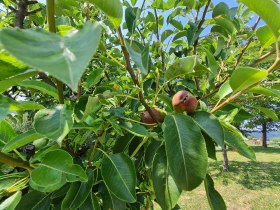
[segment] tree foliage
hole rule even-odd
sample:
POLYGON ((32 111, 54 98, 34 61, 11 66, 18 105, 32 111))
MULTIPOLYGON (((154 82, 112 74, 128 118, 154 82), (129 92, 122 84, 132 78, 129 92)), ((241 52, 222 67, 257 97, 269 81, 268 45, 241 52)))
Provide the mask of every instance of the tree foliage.
MULTIPOLYGON (((272 0, 262 0, 254 1, 240 0, 238 6, 230 8, 226 1, 216 4, 209 0, 192 0, 188 1, 170 0, 143 1, 137 0, 86 0, 82 1, 66 0, 47 0, 47 5, 27 0, 16 1, 7 0, 1 1, 0 38, 0 105, 0 153, 1 171, 0 185, 1 209, 138 209, 142 208, 149 209, 155 201, 164 209, 176 208, 181 191, 194 189, 204 182, 205 190, 211 209, 226 209, 225 203, 219 193, 215 190, 213 181, 208 172, 208 158, 215 158, 215 147, 227 145, 251 160, 256 159, 253 151, 245 144, 243 135, 231 124, 244 121, 249 115, 239 101, 252 101, 256 97, 279 97, 279 86, 267 86, 263 84, 268 81, 278 84, 277 72, 280 64, 279 41, 280 19, 279 4, 272 0), (188 90, 200 101, 194 113, 175 113, 172 104, 172 95, 181 90, 188 90), (152 106, 160 108, 165 117, 162 124, 151 110, 152 106), (141 121, 141 114, 146 110, 156 123, 150 124, 141 121), (18 129, 16 125, 26 125, 25 129, 18 129), (260 21, 264 25, 258 28, 260 21)), ((261 110, 254 105, 250 108, 261 110)))

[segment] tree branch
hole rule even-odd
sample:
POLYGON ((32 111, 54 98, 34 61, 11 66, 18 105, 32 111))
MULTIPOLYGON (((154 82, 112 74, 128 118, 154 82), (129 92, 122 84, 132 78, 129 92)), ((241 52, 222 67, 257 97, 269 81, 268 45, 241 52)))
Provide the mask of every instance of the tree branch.
MULTIPOLYGON (((205 22, 205 18, 209 7, 211 2, 211 0, 208 0, 208 1, 203 12, 202 18, 201 21, 200 21, 196 31, 196 33, 201 29, 204 22, 205 22)), ((195 55, 197 50, 198 42, 199 38, 198 37, 195 41, 193 46, 194 48, 193 54, 195 55)))
MULTIPOLYGON (((233 68, 233 70, 235 70, 240 62, 241 60, 241 59, 248 48, 250 44, 251 44, 254 39, 254 36, 252 36, 248 41, 244 48, 242 50, 237 59, 233 68)), ((253 32, 256 28, 258 24, 261 19, 259 16, 256 22, 252 28, 252 30, 253 32)))
MULTIPOLYGON (((120 27, 119 26, 118 31, 119 37, 123 54, 125 59, 126 64, 126 68, 130 75, 133 81, 134 85, 138 87, 138 88, 141 88, 140 82, 139 81, 135 74, 131 65, 130 60, 129 54, 125 46, 125 44, 122 32, 120 27)), ((144 95, 141 89, 140 89, 138 95, 140 101, 145 108, 149 113, 152 118, 156 121, 157 121, 157 119, 153 112, 152 112, 150 107, 149 106, 146 102, 144 96, 144 95)))
MULTIPOLYGON (((217 111, 233 101, 238 97, 250 89, 261 83, 262 82, 257 82, 244 89, 238 92, 230 97, 222 103, 219 105, 213 108, 210 112, 211 113, 213 113, 217 111)), ((280 58, 277 58, 270 68, 266 71, 269 73, 273 72, 274 70, 280 66, 280 58)))

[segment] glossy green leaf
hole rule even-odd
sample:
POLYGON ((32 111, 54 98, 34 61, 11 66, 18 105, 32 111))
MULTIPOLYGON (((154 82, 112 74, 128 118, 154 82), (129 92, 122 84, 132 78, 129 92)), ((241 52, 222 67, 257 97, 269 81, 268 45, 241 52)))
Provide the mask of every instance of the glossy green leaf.
POLYGON ((149 134, 147 129, 143 126, 135 123, 129 122, 125 122, 119 125, 122 127, 122 128, 136 136, 143 137, 148 136, 149 134))
POLYGON ((211 69, 210 78, 213 79, 217 76, 217 73, 219 66, 214 56, 210 51, 211 50, 205 49, 204 50, 206 53, 208 64, 209 68, 211 69))
POLYGON ((227 33, 227 34, 232 35, 236 30, 235 26, 232 22, 232 21, 226 18, 222 17, 216 17, 215 20, 215 25, 222 27, 227 33))
POLYGON ((193 116, 194 121, 195 121, 202 130, 213 140, 220 146, 223 148, 224 146, 224 136, 223 129, 218 119, 213 115, 207 112, 201 111, 199 112, 195 112, 193 116))
POLYGON ((127 26, 128 31, 132 34, 134 33, 136 25, 136 15, 135 10, 136 12, 135 8, 129 7, 127 7, 125 11, 125 19, 127 26))
MULTIPOLYGON (((138 67, 143 75, 147 75, 149 73, 149 69, 147 63, 147 59, 145 59, 143 58, 143 54, 145 55, 146 53, 142 51, 146 49, 145 48, 141 49, 135 49, 134 50, 133 45, 130 45, 128 41, 125 41, 125 44, 130 55, 132 59, 138 67)), ((139 46, 134 46, 134 47, 138 47, 139 46)))
POLYGON ((236 151, 241 155, 247 158, 252 160, 256 160, 256 157, 254 152, 251 147, 248 146, 244 141, 245 137, 241 134, 241 132, 231 125, 227 123, 222 123, 224 129, 225 139, 225 143, 236 151))
POLYGON ((168 29, 169 30, 165 30, 161 35, 161 41, 164 42, 167 38, 173 34, 173 31, 168 29))
POLYGON ((0 31, 0 40, 6 50, 18 59, 30 66, 49 73, 65 83, 76 92, 78 85, 78 83, 81 77, 98 46, 101 33, 101 26, 88 23, 78 32, 69 34, 68 36, 62 37, 56 34, 40 30, 5 29, 0 31))
POLYGON ((205 188, 208 201, 209 204, 211 208, 211 210, 227 210, 226 205, 222 197, 219 193, 214 187, 214 183, 210 175, 208 173, 204 181, 204 186, 205 188))
POLYGON ((266 117, 271 119, 275 122, 278 122, 279 119, 276 113, 272 110, 268 108, 255 106, 254 108, 258 109, 258 110, 266 115, 266 117))
POLYGON ((170 65, 166 71, 164 77, 166 81, 171 80, 177 77, 189 75, 188 74, 194 73, 194 69, 196 62, 195 56, 188 56, 190 57, 183 58, 176 61, 172 64, 170 65))
POLYGON ((280 9, 276 2, 272 0, 253 0, 255 1, 247 0, 238 0, 239 2, 244 3, 247 7, 259 15, 266 23, 271 29, 277 38, 278 36, 279 38, 280 22, 279 23, 280 16, 280 9))
POLYGON ((61 144, 64 137, 68 134, 71 129, 73 125, 73 112, 72 110, 68 110, 66 106, 64 105, 59 105, 52 109, 46 109, 38 111, 35 115, 34 120, 34 127, 37 133, 44 135, 49 138, 54 140, 61 144))
POLYGON ((257 69, 249 67, 243 67, 236 69, 233 73, 230 79, 230 85, 234 92, 236 92, 245 89, 254 84, 261 81, 265 78, 267 77, 268 73, 267 71, 257 69))
POLYGON ((30 192, 24 195, 16 208, 16 210, 22 210, 23 206, 24 206, 25 209, 36 210, 45 210, 50 208, 51 203, 50 194, 48 195, 41 192, 35 191, 30 191, 30 192))
POLYGON ((111 21, 115 28, 118 28, 122 22, 123 12, 122 4, 120 0, 105 0, 107 1, 101 0, 87 0, 97 5, 108 17, 110 21, 111 21))
POLYGON ((1 52, 0 50, 0 80, 2 80, 16 75, 24 73, 28 68, 29 67, 19 61, 17 59, 10 55, 6 52, 2 50, 1 52))
POLYGON ((256 30, 256 34, 258 39, 260 42, 263 48, 268 47, 274 43, 275 43, 275 38, 273 33, 269 27, 270 26, 265 25, 265 26, 260 27, 256 30))
POLYGON ((93 171, 89 170, 87 171, 88 181, 89 182, 77 182, 71 183, 70 187, 67 193, 62 202, 61 209, 62 210, 66 210, 70 209, 75 210, 79 208, 85 201, 87 198, 91 193, 94 182, 94 176, 93 171))
POLYGON ((253 93, 265 95, 265 96, 280 97, 280 91, 278 90, 267 88, 259 86, 256 86, 252 88, 247 92, 251 92, 253 93))
POLYGON ((36 140, 44 137, 43 135, 38 133, 34 130, 30 130, 26 132, 18 135, 16 137, 12 139, 3 147, 2 151, 6 153, 7 153, 13 150, 23 146, 36 140))
POLYGON ((8 142, 12 139, 17 135, 14 129, 10 124, 8 121, 4 120, 0 122, 0 141, 7 142, 8 142))
POLYGON ((82 84, 86 86, 86 88, 89 88, 94 86, 100 81, 103 76, 104 78, 104 69, 102 68, 98 69, 95 69, 87 76, 86 81, 82 84))
POLYGON ((156 200, 160 205, 163 210, 169 210, 171 209, 177 204, 181 191, 177 186, 175 182, 169 172, 166 154, 164 147, 161 147, 157 152, 155 157, 154 158, 153 162, 152 175, 152 179, 154 191, 156 196, 156 200))
POLYGON ((153 1, 153 2, 151 6, 153 8, 165 10, 168 10, 174 7, 175 1, 176 0, 157 0, 153 1))
POLYGON ((166 115, 163 125, 163 131, 167 156, 169 167, 171 174, 175 181, 177 185, 180 189, 190 191, 199 186, 204 179, 206 175, 208 163, 208 159, 207 154, 206 145, 200 129, 196 124, 191 117, 181 114, 177 114, 173 115, 166 115))
POLYGON ((153 160, 157 152, 157 151, 161 145, 161 142, 159 141, 151 141, 151 142, 148 146, 145 151, 145 161, 146 167, 151 168, 152 166, 153 160))
POLYGON ((58 100, 58 98, 57 89, 50 85, 44 82, 36 80, 26 80, 22 82, 18 84, 18 85, 29 88, 38 90, 53 97, 58 100))
POLYGON ((217 4, 214 8, 212 14, 212 18, 219 17, 217 16, 222 16, 229 17, 230 16, 229 12, 229 8, 227 4, 223 2, 221 2, 217 4))
POLYGON ((120 209, 126 209, 126 202, 123 201, 119 199, 113 194, 104 186, 102 186, 102 199, 103 203, 102 207, 103 207, 102 209, 120 209))
POLYGON ((32 71, 27 71, 23 73, 16 75, 12 77, 10 77, 0 81, 0 93, 2 93, 8 89, 12 86, 16 85, 24 80, 29 78, 30 77, 35 76, 37 73, 37 71, 34 71, 30 70, 32 71))
POLYGON ((233 90, 232 89, 230 85, 230 81, 229 80, 225 82, 220 88, 218 92, 219 97, 220 101, 222 99, 231 93, 232 93, 233 90))
POLYGON ((0 209, 3 210, 14 210, 15 208, 18 204, 21 198, 22 194, 22 192, 20 191, 15 192, 13 195, 12 195, 3 201, 0 205, 0 209))
POLYGON ((109 190, 117 197, 122 200, 127 202, 132 203, 136 201, 136 193, 135 189, 136 185, 136 171, 133 163, 131 159, 126 155, 122 153, 118 153, 120 154, 114 154, 109 156, 106 154, 102 162, 101 172, 105 183, 109 190), (114 179, 111 178, 114 177, 114 179))
POLYGON ((214 142, 207 134, 203 133, 202 133, 205 140, 207 151, 209 159, 210 158, 214 160, 217 160, 216 153, 216 144, 214 142))
POLYGON ((90 210, 101 210, 101 209, 100 205, 98 201, 98 197, 92 192, 90 192, 84 203, 81 205, 80 209, 83 210, 83 209, 90 210))
POLYGON ((56 190, 63 186, 67 182, 74 182, 79 181, 86 182, 88 179, 86 174, 82 167, 76 164, 73 164, 73 159, 70 154, 63 150, 57 149, 59 150, 54 150, 49 152, 41 159, 41 163, 39 163, 37 167, 31 172, 31 176, 30 185, 33 189, 43 192, 51 192, 56 190))

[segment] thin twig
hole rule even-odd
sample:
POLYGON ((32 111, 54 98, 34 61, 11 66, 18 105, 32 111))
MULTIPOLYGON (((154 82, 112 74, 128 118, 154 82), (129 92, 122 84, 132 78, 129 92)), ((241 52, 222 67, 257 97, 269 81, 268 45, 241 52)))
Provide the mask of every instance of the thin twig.
MULTIPOLYGON (((241 60, 241 59, 248 48, 250 44, 251 44, 254 39, 254 36, 252 36, 248 41, 247 43, 242 50, 237 59, 233 68, 233 70, 235 70, 240 62, 241 60)), ((261 19, 259 16, 256 22, 252 28, 253 32, 255 30, 258 24, 261 19)))
POLYGON ((261 56, 255 60, 254 61, 254 62, 249 65, 252 67, 259 65, 257 64, 259 63, 267 58, 272 55, 276 53, 276 49, 273 50, 261 56))

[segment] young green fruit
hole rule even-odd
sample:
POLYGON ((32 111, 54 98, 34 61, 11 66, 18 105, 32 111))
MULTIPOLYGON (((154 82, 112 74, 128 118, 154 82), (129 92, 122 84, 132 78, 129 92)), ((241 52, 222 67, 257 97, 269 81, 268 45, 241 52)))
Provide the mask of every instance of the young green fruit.
POLYGON ((164 121, 164 118, 166 114, 164 111, 158 108, 153 107, 152 109, 151 107, 151 110, 154 115, 156 119, 153 119, 151 115, 150 115, 148 111, 143 112, 141 115, 142 122, 144 122, 146 124, 155 124, 160 123, 164 121))
POLYGON ((176 112, 182 112, 186 111, 187 113, 191 113, 197 108, 198 102, 196 98, 189 92, 185 90, 181 90, 174 95, 172 99, 172 103, 173 107, 176 112))

